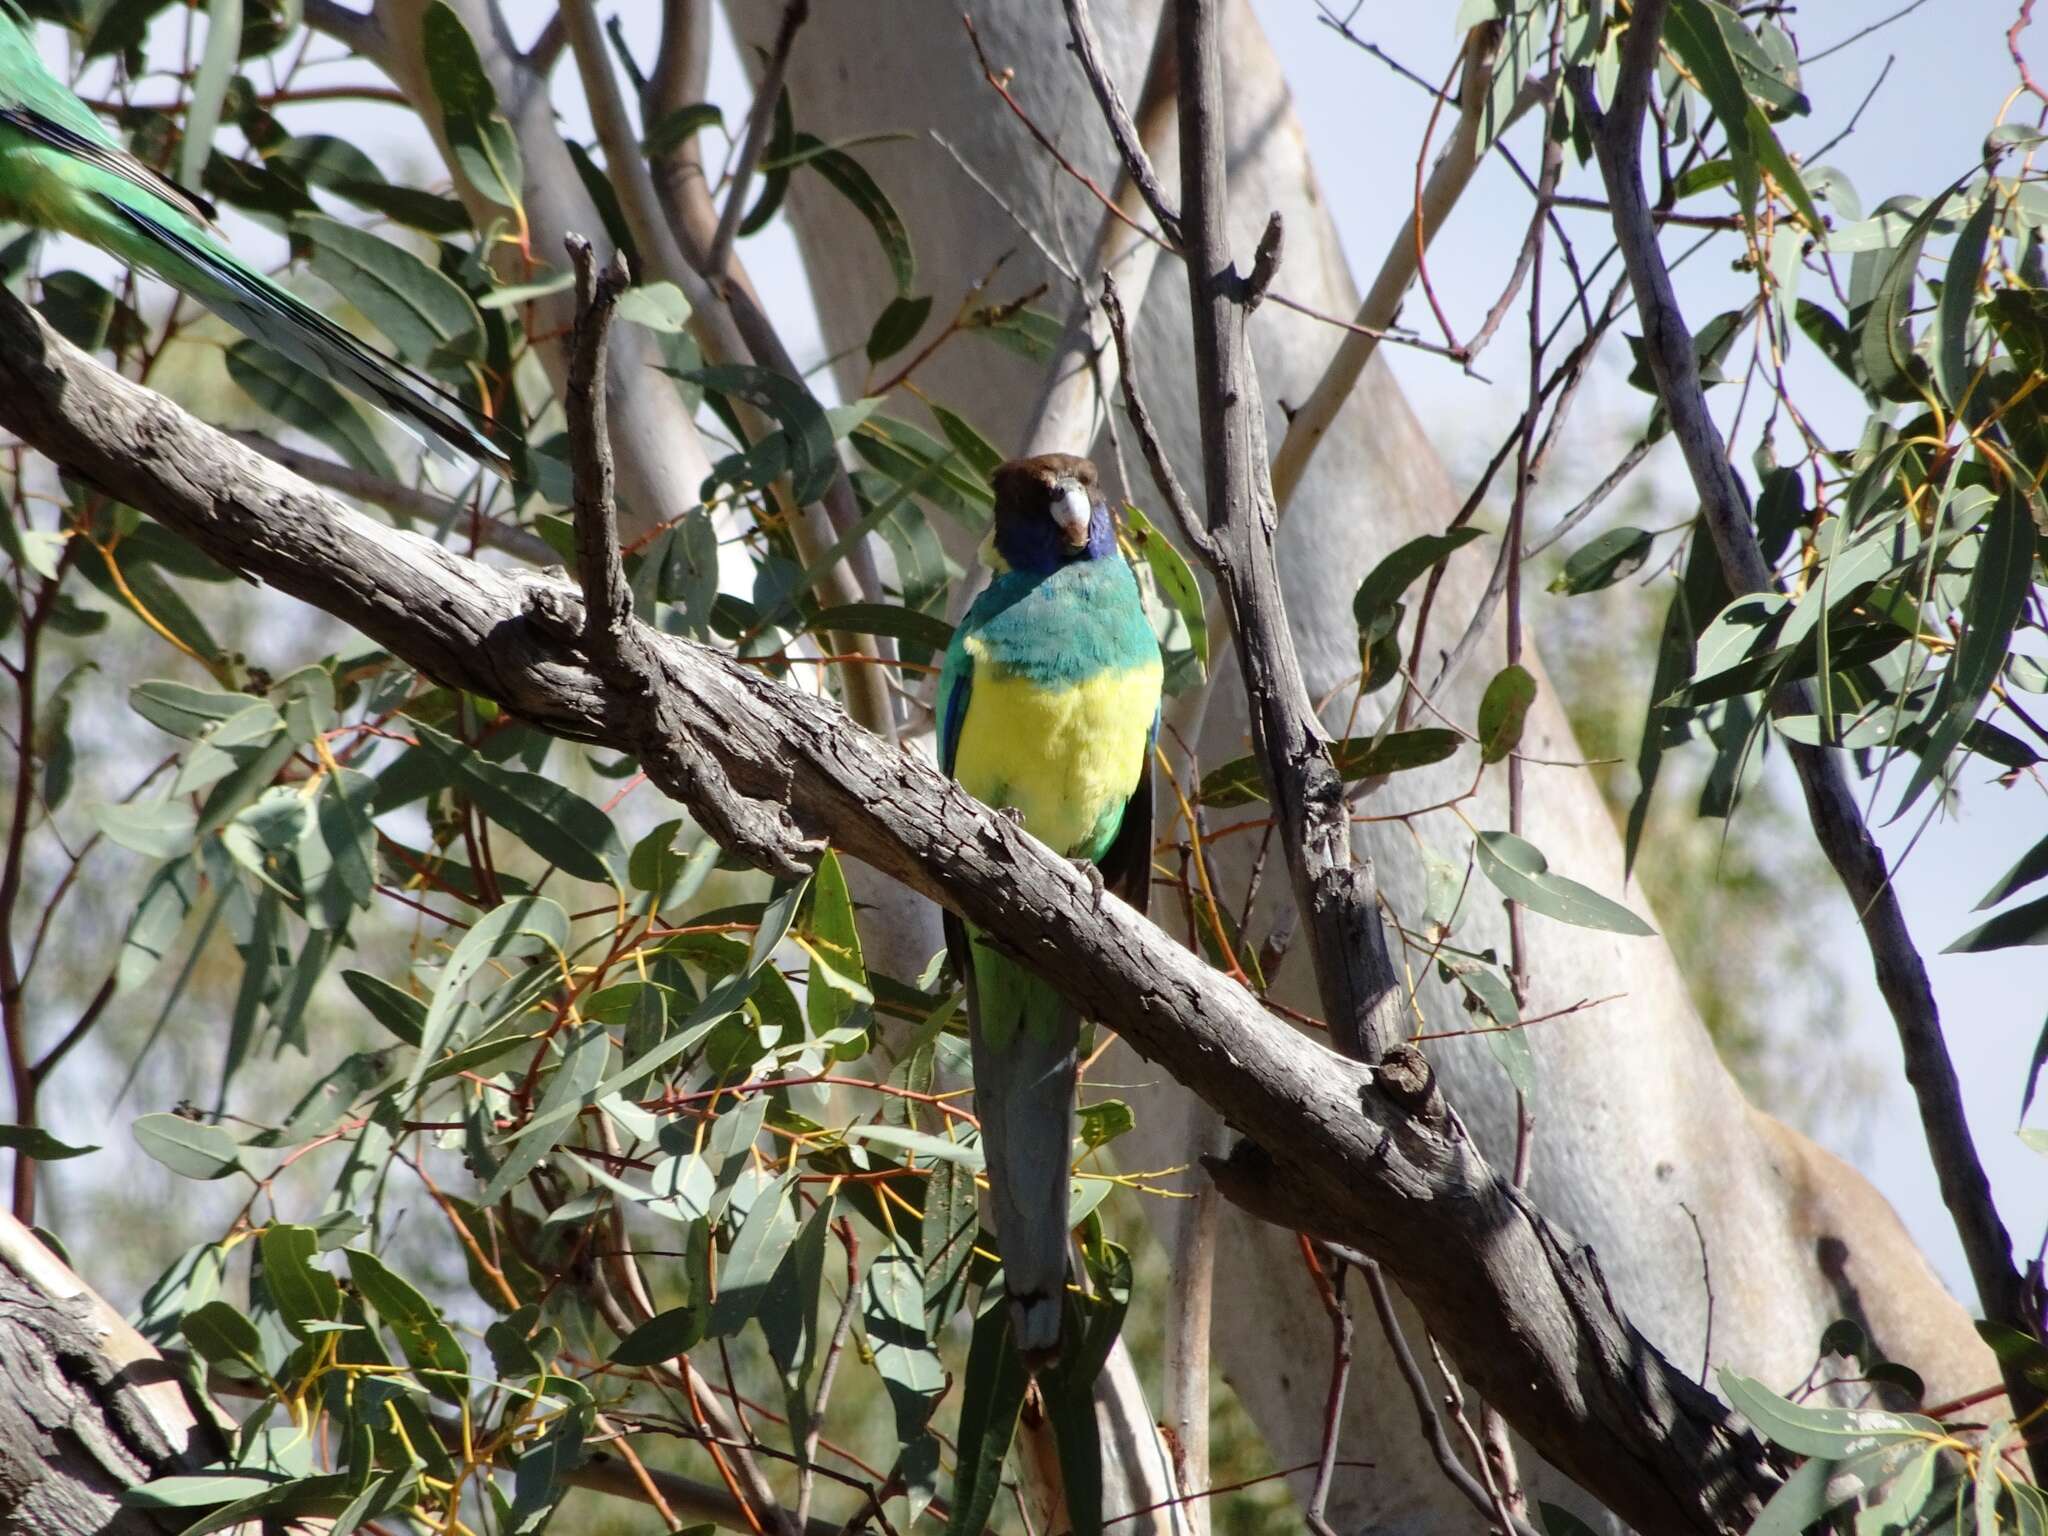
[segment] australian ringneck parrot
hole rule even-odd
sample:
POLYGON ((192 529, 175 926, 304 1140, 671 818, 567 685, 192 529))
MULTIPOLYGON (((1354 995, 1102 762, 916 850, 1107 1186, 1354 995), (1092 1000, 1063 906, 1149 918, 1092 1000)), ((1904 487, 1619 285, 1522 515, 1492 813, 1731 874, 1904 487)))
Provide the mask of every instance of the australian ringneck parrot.
POLYGON ((212 208, 129 153, 90 110, 45 67, 26 19, 11 0, 0 0, 0 217, 73 235, 155 275, 191 296, 241 331, 290 360, 377 404, 409 426, 500 470, 507 458, 463 404, 417 373, 360 340, 229 251, 211 231, 212 208))
MULTIPOLYGON (((985 555, 994 575, 953 636, 942 670, 937 701, 940 765, 974 797, 1017 816, 1025 830, 1063 855, 1096 865, 1104 885, 1143 911, 1149 894, 1152 809, 1150 757, 1158 726, 1162 679, 1161 653, 1088 460, 1051 454, 1002 464, 993 474, 996 519, 985 555)), ((967 991, 974 1084, 994 1220, 1016 1340, 1027 1361, 1044 1362, 1056 1354, 1068 1265, 1070 1152, 1082 1021, 1075 1010, 1001 946, 1001 933, 986 933, 946 914, 947 949, 967 991)))

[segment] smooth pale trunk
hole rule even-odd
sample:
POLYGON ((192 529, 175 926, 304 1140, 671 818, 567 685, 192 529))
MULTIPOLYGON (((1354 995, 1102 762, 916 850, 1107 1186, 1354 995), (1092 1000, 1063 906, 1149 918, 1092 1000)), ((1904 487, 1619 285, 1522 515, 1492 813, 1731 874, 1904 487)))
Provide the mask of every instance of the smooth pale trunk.
MULTIPOLYGON (((1618 992, 1623 1001, 1529 1031, 1536 1062, 1534 1194, 1544 1210, 1596 1249, 1616 1296, 1650 1339, 1688 1370, 1700 1363, 1709 1305, 1689 1209, 1701 1222, 1711 1269, 1713 1361, 1775 1383, 1801 1379, 1829 1319, 1858 1314, 1886 1354, 1922 1372, 1933 1401, 1994 1380, 1994 1364, 1882 1199, 1851 1169, 1747 1105, 1713 1051, 1666 945, 1531 919, 1532 1015, 1618 992)), ((1007 252, 994 302, 1052 283, 1040 306, 1064 317, 1070 293, 1014 222, 923 133, 943 133, 1050 246, 1082 256, 1096 236, 1100 204, 1055 169, 981 77, 953 6, 929 0, 883 6, 847 0, 814 10, 793 56, 789 79, 801 126, 827 141, 906 128, 918 137, 859 152, 907 222, 938 315, 1007 252)), ((1310 690, 1341 692, 1328 723, 1341 729, 1357 659, 1350 601, 1359 579, 1394 544, 1443 528, 1462 497, 1384 366, 1376 358, 1308 469, 1280 534, 1280 577, 1310 690)), ((1313 1459, 1321 1446, 1331 1335, 1291 1235, 1225 1209, 1215 1288, 1215 1356, 1284 1466, 1313 1459)), ((1282 292, 1331 313, 1350 314, 1359 292, 1317 191, 1276 60, 1247 7, 1233 6, 1228 23, 1235 249, 1245 263, 1270 208, 1287 217, 1282 292)), ((1340 1455, 1373 1460, 1371 1470, 1340 1468, 1326 1513, 1334 1527, 1462 1528, 1474 1515, 1436 1468, 1369 1311, 1361 1311, 1340 1455)), ((1069 55, 1062 9, 1043 0, 982 0, 973 15, 993 64, 1018 70, 1011 89, 1072 160, 1109 188, 1117 167, 1086 84, 1069 55)), ((799 174, 791 201, 826 339, 849 394, 861 384, 860 342, 895 289, 870 232, 838 194, 799 174)), ((1585 771, 1530 765, 1526 832, 1558 869, 1612 894, 1621 891, 1621 847, 1605 805, 1585 771)), ((1141 384, 1184 481, 1200 483, 1184 278, 1165 258, 1137 323, 1141 384)), ((1041 380, 1028 362, 969 336, 950 343, 919 374, 927 393, 966 415, 1003 450, 1015 450, 1041 380)), ((1286 433, 1278 402, 1306 400, 1339 336, 1332 329, 1268 303, 1251 326, 1273 445, 1286 433)), ((1136 1111, 1139 1129, 1117 1145, 1126 1166, 1157 1168, 1183 1159, 1191 1101, 1170 1079, 1125 1052, 1099 1069, 1136 1111)), ((1497 1165, 1512 1157, 1513 1092, 1483 1042, 1465 1038, 1429 1047, 1449 1096, 1497 1165)), ((1111 68, 1134 98, 1155 31, 1155 4, 1094 7, 1111 68)), ((1359 830, 1394 910, 1421 911, 1422 873, 1408 832, 1390 823, 1359 830)), ((1210 766, 1246 750, 1244 702, 1226 665, 1199 739, 1210 766)), ((1375 813, 1436 802, 1464 790, 1471 768, 1465 760, 1393 780, 1371 805, 1375 813)), ((1478 600, 1485 560, 1456 560, 1438 602, 1437 634, 1448 643, 1478 600)), ((1569 762, 1581 756, 1547 684, 1530 716, 1525 751, 1569 762)), ((747 49, 770 42, 781 4, 727 0, 747 49)), ((1430 980, 1419 999, 1427 1031, 1468 1028, 1459 1000, 1430 980)), ((1478 660, 1438 703, 1468 723, 1493 667, 1478 660)), ((1241 891, 1255 836, 1217 846, 1223 887, 1241 891)), ((1507 948, 1497 904, 1478 894, 1469 943, 1507 948)), ((1495 773, 1469 814, 1479 827, 1506 826, 1504 777, 1495 773)), ((1313 1012, 1305 954, 1283 966, 1276 995, 1313 1012)), ((1442 240, 1493 238, 1484 207, 1454 213, 1442 240)), ((1462 832, 1438 816, 1421 825, 1441 852, 1463 857, 1462 832)), ((1360 144, 1371 144, 1372 65, 1360 61, 1360 144)), ((1561 1478, 1523 1456, 1539 1497, 1567 1496, 1561 1478)), ((1391 690, 1368 701, 1358 723, 1369 730, 1391 690)), ((1101 442, 1092 451, 1113 483, 1115 455, 1101 442)), ((940 524, 962 559, 973 541, 940 524)))

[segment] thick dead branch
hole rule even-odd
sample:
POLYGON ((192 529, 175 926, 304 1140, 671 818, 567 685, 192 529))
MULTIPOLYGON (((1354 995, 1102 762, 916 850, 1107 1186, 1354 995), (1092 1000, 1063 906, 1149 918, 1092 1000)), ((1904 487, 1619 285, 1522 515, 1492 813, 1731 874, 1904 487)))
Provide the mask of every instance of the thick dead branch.
POLYGON ((598 674, 578 645, 584 607, 577 593, 524 574, 495 570, 373 521, 82 355, 9 294, 0 298, 0 424, 62 467, 155 517, 232 570, 298 597, 351 624, 441 683, 487 695, 544 730, 640 754, 651 778, 749 856, 761 854, 713 797, 727 787, 768 827, 767 845, 799 860, 819 836, 1011 942, 1026 963, 1259 1141, 1227 1164, 1225 1191, 1262 1215, 1364 1250, 1399 1279, 1467 1377, 1546 1458, 1639 1528, 1730 1533, 1745 1529, 1776 1480, 1757 1441, 1710 1395, 1661 1357, 1616 1309, 1591 1258, 1490 1169, 1430 1088, 1418 1055, 1401 1050, 1371 1074, 1271 1017, 1255 999, 925 763, 857 729, 835 705, 783 685, 725 654, 633 626, 651 668, 657 709, 598 674))
MULTIPOLYGON (((221 1423, 193 1412, 174 1371, 147 1342, 16 1219, 0 1212, 0 1531, 52 1536, 162 1536, 189 1523, 189 1511, 153 1512, 123 1506, 123 1492, 160 1476, 193 1474, 227 1454, 229 1441, 221 1423)), ((247 1536, 253 1527, 236 1526, 229 1536, 247 1536)))
POLYGON ((1304 920, 1321 998, 1338 1049, 1359 1060, 1374 1062, 1398 1035, 1401 992, 1378 916, 1370 863, 1354 856, 1344 789, 1304 683, 1280 595, 1273 540, 1279 514, 1269 476, 1264 410, 1245 326, 1279 259, 1279 216, 1270 221, 1248 277, 1234 267, 1227 227, 1225 104, 1214 0, 1178 0, 1182 204, 1206 492, 1210 566, 1226 606, 1250 708, 1253 744, 1268 780, 1297 904, 1304 920))
MULTIPOLYGON (((1865 823, 1838 753, 1785 739, 1817 839, 1859 915, 1879 987, 1893 1017, 1940 1190, 1957 1230, 1987 1318, 2027 1332, 2026 1284, 2013 1261, 2010 1237, 1996 1208, 1968 1121, 1925 964, 1910 934, 1886 861, 1865 823)), ((1757 542, 1749 500, 1704 397, 1692 334, 1685 323, 1657 237, 1641 165, 1642 128, 1667 7, 1666 0, 1643 0, 1632 13, 1611 109, 1602 116, 1589 71, 1575 71, 1572 83, 1580 113, 1589 124, 1657 388, 1686 461, 1729 588, 1736 596, 1778 589, 1757 542)), ((2016 1419, 2037 1415, 2048 1398, 2016 1361, 2006 1360, 2001 1371, 2016 1419)), ((1778 688, 1768 705, 1776 716, 1811 714, 1814 705, 1804 683, 1778 688)), ((2048 1442, 2028 1447, 2035 1477, 2048 1481, 2048 1442)))

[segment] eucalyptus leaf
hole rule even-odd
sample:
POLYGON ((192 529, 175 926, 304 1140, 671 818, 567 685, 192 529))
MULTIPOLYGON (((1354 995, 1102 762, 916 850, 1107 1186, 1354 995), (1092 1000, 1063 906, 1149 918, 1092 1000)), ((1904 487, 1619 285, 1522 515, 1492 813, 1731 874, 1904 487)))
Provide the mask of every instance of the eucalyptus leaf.
POLYGON ((1625 907, 1572 880, 1549 872, 1547 861, 1534 845, 1505 831, 1481 831, 1476 842, 1478 868, 1503 894, 1534 911, 1567 923, 1635 936, 1652 936, 1656 931, 1625 907))

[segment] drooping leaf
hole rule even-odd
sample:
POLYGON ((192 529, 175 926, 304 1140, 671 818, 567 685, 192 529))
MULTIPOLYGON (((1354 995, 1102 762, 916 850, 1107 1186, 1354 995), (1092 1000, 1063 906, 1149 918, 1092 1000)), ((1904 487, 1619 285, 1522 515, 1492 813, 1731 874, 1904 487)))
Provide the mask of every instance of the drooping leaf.
POLYGON ((14 1152, 19 1156, 42 1162, 53 1162, 86 1155, 100 1149, 97 1145, 75 1146, 62 1142, 40 1126, 26 1126, 15 1124, 0 1124, 0 1147, 14 1152))
POLYGON ((1029 1382, 1012 1338, 1009 1303, 999 1290, 992 1287, 975 1322, 964 1373, 957 1441, 956 1470, 946 1536, 979 1536, 987 1527, 1002 1487, 1002 1473, 1029 1382))
POLYGON ((483 326, 473 302, 457 284, 404 247, 366 231, 319 214, 302 214, 291 223, 292 235, 309 246, 311 269, 364 313, 390 341, 399 358, 420 367, 457 368, 482 356, 483 326))
POLYGON ((225 1129, 165 1112, 144 1115, 131 1126, 135 1140, 149 1156, 184 1177, 202 1181, 216 1180, 243 1171, 240 1146, 225 1129))
POLYGON ((1523 839, 1503 831, 1483 831, 1478 834, 1476 848, 1478 867, 1502 894, 1534 911, 1567 923, 1636 936, 1652 936, 1656 931, 1625 907, 1579 883, 1550 872, 1542 852, 1523 839))
POLYGON ((1974 953, 2014 947, 2048 944, 2048 895, 2009 909, 1966 933, 1945 947, 1942 953, 1974 953))
POLYGON ((148 978, 170 951, 197 899, 199 876, 198 860, 188 853, 162 866, 149 878, 123 938, 115 973, 117 993, 128 993, 148 978))
MULTIPOLYGON (((1372 736, 1355 736, 1332 744, 1332 757, 1339 774, 1348 781, 1426 767, 1453 756, 1465 739, 1451 729, 1430 727, 1391 733, 1376 743, 1372 736)), ((1266 799, 1264 776, 1255 755, 1231 760, 1202 776, 1196 797, 1200 803, 1213 809, 1226 809, 1266 799)))
POLYGON ((185 186, 198 186, 220 124, 223 104, 239 53, 242 38, 243 0, 209 0, 204 47, 186 106, 185 137, 180 151, 179 176, 185 186))
POLYGON ((665 115, 648 130, 642 141, 642 151, 651 160, 658 160, 678 148, 698 132, 707 127, 724 125, 723 112, 717 105, 708 103, 693 103, 678 108, 665 115))
POLYGON ((458 1403, 464 1399, 469 1363, 462 1346, 439 1312, 415 1286, 391 1270, 375 1255, 353 1247, 344 1251, 355 1288, 396 1337, 407 1360, 434 1394, 458 1403))
POLYGON ((1634 573, 1645 563, 1652 549, 1654 536, 1645 530, 1629 527, 1619 527, 1605 532, 1573 553, 1550 584, 1548 590, 1571 595, 1579 595, 1603 589, 1634 573))
POLYGON ((675 283, 664 281, 633 286, 619 297, 616 311, 618 318, 629 321, 661 334, 676 335, 686 331, 692 307, 675 283))
POLYGON ((379 977, 359 969, 342 972, 342 980, 370 1014, 403 1043, 416 1046, 420 1043, 428 1005, 379 977))
POLYGON ((466 994, 470 981, 511 960, 539 952, 538 971, 547 984, 555 983, 565 962, 570 930, 568 916, 558 904, 545 897, 528 896, 509 899, 472 927, 464 936, 445 967, 421 1027, 420 1050, 407 1077, 408 1096, 422 1085, 429 1068, 435 1064, 444 1046, 461 1040, 463 1032, 458 1028, 474 1010, 466 994))
POLYGON ((943 652, 951 642, 953 627, 943 619, 911 608, 879 603, 852 603, 821 609, 810 626, 815 631, 878 635, 924 646, 935 652, 943 652))
POLYGON ((1480 537, 1484 530, 1466 524, 1441 535, 1425 535, 1409 540, 1385 556, 1360 583, 1353 600, 1353 610, 1363 646, 1390 632, 1398 621, 1398 602, 1409 586, 1461 547, 1480 537))
POLYGON ((181 1330, 196 1354, 212 1365, 239 1368, 246 1372, 260 1372, 263 1364, 263 1346, 261 1336, 252 1322, 227 1301, 215 1299, 193 1309, 182 1319, 181 1330))
POLYGON ((1836 1460, 1862 1454, 1873 1447, 1912 1441, 1939 1441, 1944 1433, 1937 1422, 1922 1415, 1795 1404, 1753 1380, 1724 1368, 1715 1373, 1726 1399, 1763 1435, 1774 1444, 1801 1455, 1836 1460))
POLYGON ((601 1022, 588 1024, 567 1042, 529 1121, 517 1132, 510 1152, 489 1179, 479 1199, 484 1205, 494 1204, 518 1184, 567 1134, 584 1108, 593 1102, 598 1084, 603 1080, 610 1055, 610 1041, 607 1027, 601 1022))
POLYGON ((1915 283, 1923 244, 1950 197, 1953 187, 1933 198, 1913 221, 1901 243, 1886 258, 1870 302, 1857 327, 1857 357, 1870 390, 1883 398, 1908 403, 1919 401, 1918 378, 1925 373, 1925 364, 1915 355, 1910 325, 1915 283))
MULTIPOLYGON (((1970 390, 1973 372, 1969 363, 1969 330, 1976 307, 1978 282, 1984 265, 1989 234, 1999 199, 1995 188, 1988 184, 1958 236, 1947 265, 1936 315, 1936 343, 1933 353, 1934 376, 1941 393, 1952 409, 1961 409, 1970 390)), ((1971 415, 1981 416, 1983 402, 1979 396, 1971 415)))
POLYGON ((770 134, 761 163, 760 192, 737 226, 741 237, 754 235, 774 217, 786 195, 791 173, 789 159, 795 140, 793 107, 786 82, 776 100, 770 134))
POLYGON ((464 177, 482 193, 505 208, 516 210, 522 206, 523 166, 517 139, 498 107, 497 95, 475 45, 458 15, 444 0, 433 0, 422 16, 421 54, 430 86, 441 109, 443 130, 452 154, 464 177))
POLYGON ((616 886, 623 883, 626 853, 609 815, 555 779, 489 761, 433 726, 415 720, 411 723, 421 743, 451 771, 454 784, 494 821, 526 842, 535 852, 579 878, 616 886))
POLYGON ((400 477, 363 410, 326 379, 290 362, 255 341, 245 339, 232 344, 225 355, 228 374, 257 405, 290 426, 325 444, 352 466, 391 481, 400 477))
POLYGON ((812 962, 805 997, 807 1026, 813 1040, 844 1027, 866 1028, 873 1002, 850 892, 836 854, 828 849, 813 872, 809 918, 803 937, 812 962))
POLYGON ((930 295, 898 296, 885 306, 872 327, 866 345, 866 354, 870 364, 876 364, 904 350, 914 340, 929 316, 933 301, 930 295))
POLYGON ((1505 760, 1519 745, 1528 713, 1537 696, 1537 685, 1532 673, 1518 664, 1511 664, 1500 671, 1490 682, 1482 698, 1478 713, 1477 732, 1483 763, 1492 764, 1505 760))
POLYGON ((2007 486, 1987 519, 1963 607, 1963 634, 1943 675, 1937 697, 1929 712, 1931 726, 1927 742, 1895 816, 1904 813, 1926 787, 1942 774, 1949 756, 1967 732, 2006 659, 2013 632, 2032 589, 2035 535, 2024 497, 2017 488, 2007 486))
POLYGON ((341 1292, 335 1277, 313 1262, 321 1247, 318 1233, 310 1226, 274 1224, 264 1229, 259 1240, 264 1284, 282 1319, 295 1336, 303 1339, 314 1335, 309 1325, 337 1321, 341 1314, 341 1292))
POLYGON ((719 365, 684 371, 677 376, 720 394, 745 400, 775 419, 782 429, 794 500, 804 506, 822 498, 840 468, 831 423, 819 402, 802 383, 770 370, 746 365, 719 365))
POLYGON ((851 203, 877 237, 895 281, 899 297, 907 297, 915 280, 915 260, 907 227, 881 188, 858 162, 842 151, 826 146, 809 134, 797 133, 792 140, 791 155, 800 157, 851 203))
POLYGON ((797 1220, 790 1208, 789 1180, 779 1178, 760 1192, 746 1216, 719 1271, 719 1291, 705 1324, 704 1337, 712 1339, 727 1338, 753 1317, 797 1232, 797 1220))
POLYGON ((1134 505, 1125 506, 1124 520, 1162 595, 1187 628, 1189 644, 1204 674, 1209 660, 1209 631, 1200 584, 1176 546, 1134 505))
POLYGON ((653 1316, 620 1341, 609 1356, 613 1364, 632 1367, 662 1364, 685 1353, 703 1337, 704 1308, 692 1303, 667 1309, 653 1316))

